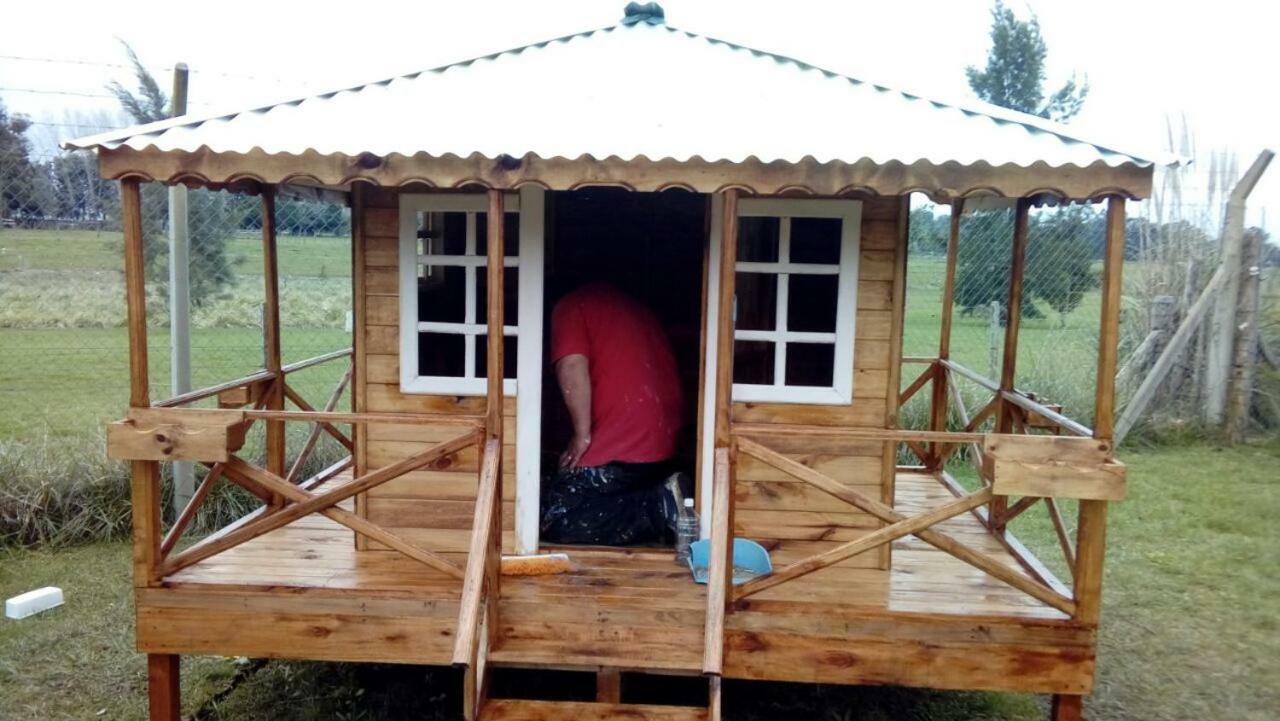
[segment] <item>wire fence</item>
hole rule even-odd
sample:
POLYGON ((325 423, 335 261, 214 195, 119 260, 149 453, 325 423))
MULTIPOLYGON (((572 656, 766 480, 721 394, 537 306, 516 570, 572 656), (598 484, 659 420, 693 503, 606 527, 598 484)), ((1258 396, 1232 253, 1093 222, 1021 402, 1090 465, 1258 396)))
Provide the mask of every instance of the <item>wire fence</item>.
MULTIPOLYGON (((128 361, 118 184, 98 178, 95 159, 89 153, 62 153, 39 156, 0 152, 0 397, 0 440, 99 432, 104 422, 120 415, 128 400, 128 361)), ((261 199, 218 191, 188 190, 190 388, 198 388, 246 375, 264 366, 262 322, 264 291, 261 199)), ((321 202, 280 198, 276 212, 283 358, 285 364, 350 346, 351 271, 350 216, 346 207, 321 202)), ((170 189, 147 183, 142 194, 151 394, 154 400, 172 396, 169 239, 170 189)), ((329 363, 292 374, 289 382, 314 405, 322 404, 343 373, 342 363, 329 363)))
MULTIPOLYGON (((93 433, 126 406, 128 372, 118 187, 98 177, 94 157, 81 151, 34 155, 25 148, 0 146, 0 440, 93 433)), ((1100 308, 1099 288, 1105 220, 1102 204, 1036 208, 1031 212, 1015 384, 1084 423, 1092 423, 1100 308)), ((197 189, 189 190, 191 386, 196 388, 245 375, 262 367, 263 264, 261 202, 255 197, 197 189)), ((350 346, 351 272, 350 215, 346 207, 317 201, 281 198, 277 210, 283 356, 286 363, 350 346)), ((1138 349, 1171 299, 1173 321, 1186 311, 1216 264, 1220 198, 1210 192, 1197 204, 1181 200, 1196 194, 1180 189, 1178 207, 1156 202, 1129 203, 1120 355, 1122 362, 1138 349)), ((963 215, 961 227, 950 354, 954 360, 992 379, 1000 376, 1013 231, 1012 209, 981 205, 963 215)), ((919 200, 911 212, 904 354, 937 356, 950 209, 919 200)), ((170 397, 169 189, 155 183, 143 187, 152 398, 170 397)), ((291 382, 315 405, 323 402, 343 371, 337 363, 300 372, 291 382)), ((1198 400, 1195 382, 1178 381, 1166 387, 1165 420, 1193 415, 1198 400)), ((1275 284, 1270 282, 1274 250, 1262 264, 1264 335, 1278 329, 1275 284)), ((1128 368, 1119 385, 1121 406, 1142 378, 1141 368, 1128 368)), ((1192 380, 1197 367, 1194 344, 1176 377, 1192 380)), ((907 423, 924 418, 922 393, 903 412, 907 423)), ((981 400, 974 387, 969 403, 981 400)))

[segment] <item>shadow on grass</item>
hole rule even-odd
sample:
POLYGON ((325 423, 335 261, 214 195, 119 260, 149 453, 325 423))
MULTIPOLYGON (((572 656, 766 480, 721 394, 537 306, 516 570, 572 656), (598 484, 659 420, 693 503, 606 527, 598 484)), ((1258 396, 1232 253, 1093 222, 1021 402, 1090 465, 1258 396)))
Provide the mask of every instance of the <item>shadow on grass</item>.
MULTIPOLYGON (((201 721, 220 721, 253 717, 292 721, 319 719, 364 720, 452 720, 460 718, 461 673, 453 669, 408 666, 280 661, 270 663, 250 675, 216 703, 208 703, 194 715, 201 721)), ((933 691, 883 687, 850 687, 801 684, 731 681, 724 688, 725 718, 734 721, 766 721, 800 719, 819 721, 992 720, 1044 719, 1045 702, 1031 695, 933 691)), ((586 673, 500 669, 492 679, 494 697, 579 701, 594 700, 595 675, 586 673)), ((702 678, 626 675, 623 684, 623 702, 706 706, 707 682, 702 678)))

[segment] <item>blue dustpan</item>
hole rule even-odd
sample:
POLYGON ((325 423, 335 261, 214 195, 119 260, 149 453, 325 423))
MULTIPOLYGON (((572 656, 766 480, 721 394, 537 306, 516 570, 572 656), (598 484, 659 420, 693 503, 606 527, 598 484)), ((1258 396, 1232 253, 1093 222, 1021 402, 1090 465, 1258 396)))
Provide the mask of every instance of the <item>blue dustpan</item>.
MULTIPOLYGON (((740 585, 754 578, 772 573, 772 566, 767 550, 756 542, 742 538, 735 538, 733 542, 734 585, 740 585)), ((705 585, 708 581, 709 566, 710 540, 700 540, 691 544, 689 563, 695 582, 705 585)))

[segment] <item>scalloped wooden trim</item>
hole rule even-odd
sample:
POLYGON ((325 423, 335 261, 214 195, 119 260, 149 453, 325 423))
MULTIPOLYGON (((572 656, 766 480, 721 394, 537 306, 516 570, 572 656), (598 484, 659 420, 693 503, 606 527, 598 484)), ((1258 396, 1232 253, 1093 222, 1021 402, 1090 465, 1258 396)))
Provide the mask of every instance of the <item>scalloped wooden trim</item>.
POLYGON ((389 188, 416 184, 445 189, 473 186, 512 190, 529 183, 555 191, 595 186, 621 187, 636 191, 657 191, 675 187, 709 193, 734 188, 756 195, 893 196, 922 191, 940 203, 954 198, 988 195, 1010 197, 1051 196, 1061 200, 1093 200, 1113 194, 1136 200, 1151 196, 1153 168, 1130 165, 1110 166, 1100 162, 1087 167, 1034 164, 1030 166, 917 162, 909 165, 897 162, 878 164, 870 160, 823 163, 808 159, 796 163, 764 162, 751 158, 737 164, 730 161, 621 159, 513 157, 393 155, 384 158, 314 153, 271 155, 256 149, 248 153, 221 153, 206 149, 189 152, 122 149, 99 150, 100 172, 107 179, 133 178, 170 183, 202 179, 207 187, 219 188, 252 183, 275 184, 305 180, 318 185, 345 188, 358 181, 389 188))

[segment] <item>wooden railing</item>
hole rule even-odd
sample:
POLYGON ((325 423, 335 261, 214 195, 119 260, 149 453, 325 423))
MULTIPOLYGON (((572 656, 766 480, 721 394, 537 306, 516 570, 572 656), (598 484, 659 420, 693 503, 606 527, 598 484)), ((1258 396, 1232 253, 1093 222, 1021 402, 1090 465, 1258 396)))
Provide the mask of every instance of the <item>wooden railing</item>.
POLYGON ((204 464, 209 472, 162 538, 158 538, 158 495, 151 497, 152 509, 134 509, 138 516, 156 518, 157 524, 142 524, 136 543, 157 548, 147 566, 147 577, 156 581, 312 514, 321 514, 365 537, 382 544, 459 581, 465 573, 458 565, 338 506, 343 502, 483 441, 482 420, 479 416, 335 412, 353 372, 349 363, 321 410, 316 410, 288 382, 289 373, 351 356, 349 348, 281 367, 279 371, 262 371, 130 411, 129 417, 109 427, 108 446, 111 456, 134 461, 183 460, 204 464), (455 425, 457 434, 405 459, 345 482, 330 483, 353 464, 350 455, 299 482, 302 471, 314 453, 320 434, 326 433, 350 451, 353 441, 337 427, 342 424, 363 425, 377 423, 455 425), (237 455, 249 428, 258 421, 275 423, 302 422, 313 426, 288 472, 282 475, 237 455), (177 553, 180 540, 219 481, 236 484, 263 501, 264 506, 177 553), (262 407, 277 391, 300 410, 269 410, 262 407), (218 409, 196 409, 182 407, 217 396, 218 409))
MULTIPOLYGON (((934 386, 931 421, 935 430, 953 423, 964 433, 980 432, 987 426, 998 430, 1002 417, 1010 435, 1036 439, 1046 449, 1038 464, 1026 464, 1026 469, 1040 476, 1041 493, 1026 493, 1009 505, 1005 499, 1012 494, 999 492, 987 508, 975 508, 972 513, 990 530, 1027 573, 1063 595, 1072 591, 1008 530, 1009 524, 1040 503, 1044 506, 1067 572, 1078 596, 1077 569, 1081 566, 1078 548, 1083 544, 1101 545, 1101 538, 1090 537, 1093 532, 1101 535, 1104 530, 1084 523, 1073 540, 1060 507, 1059 498, 1077 498, 1084 504, 1121 499, 1124 492, 1124 466, 1113 459, 1111 441, 1098 437, 1094 430, 1062 414, 1061 408, 1017 389, 1001 389, 998 383, 950 359, 912 358, 903 361, 926 365, 916 382, 905 390, 900 399, 903 403, 927 384, 934 386), (971 417, 961 391, 961 382, 969 383, 992 395, 971 417), (1068 485, 1057 471, 1063 467, 1073 467, 1080 476, 1068 485), (1072 466, 1074 458, 1067 444, 1078 451, 1083 448, 1087 457, 1081 465, 1072 466)), ((967 493, 946 467, 959 444, 924 448, 908 446, 928 469, 937 474, 952 493, 959 496, 967 493)), ((985 443, 969 443, 969 456, 984 487, 992 487, 998 475, 989 450, 998 434, 984 433, 985 443)), ((1015 486, 1028 491, 1030 476, 1015 486)))

